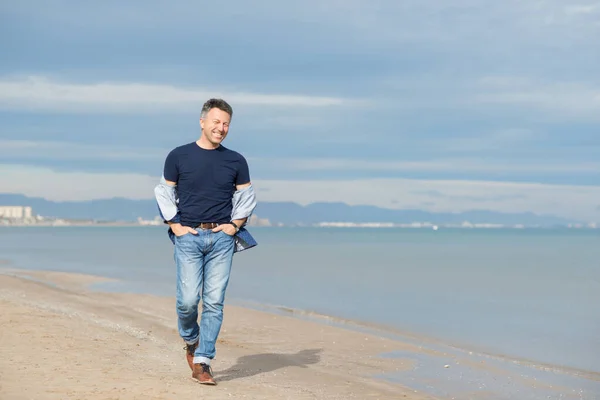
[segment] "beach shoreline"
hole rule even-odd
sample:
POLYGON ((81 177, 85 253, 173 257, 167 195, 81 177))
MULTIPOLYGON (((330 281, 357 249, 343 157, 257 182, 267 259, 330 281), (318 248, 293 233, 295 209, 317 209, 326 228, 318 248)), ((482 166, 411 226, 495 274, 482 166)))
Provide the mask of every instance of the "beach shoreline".
POLYGON ((124 399, 172 398, 177 396, 210 393, 211 398, 283 398, 304 399, 337 398, 474 399, 507 398, 520 393, 522 399, 535 399, 540 390, 545 394, 544 398, 583 399, 572 387, 600 381, 598 374, 573 371, 568 372, 563 380, 557 366, 517 362, 500 356, 475 354, 411 335, 390 331, 356 321, 346 320, 283 307, 269 310, 226 304, 223 329, 217 345, 217 355, 213 367, 219 385, 215 388, 205 388, 192 381, 178 334, 173 297, 102 291, 102 285, 117 281, 105 277, 74 273, 10 269, 6 263, 0 271, 0 323, 4 328, 0 340, 2 353, 8 355, 0 360, 0 398, 15 399, 113 398, 124 399), (44 386, 29 385, 31 378, 43 380, 44 386), (570 381, 572 372, 576 376, 576 381, 570 381))
POLYGON ((402 349, 410 351, 417 350, 390 340, 284 316, 226 305, 222 334, 218 340, 217 355, 213 367, 218 386, 207 388, 194 382, 185 360, 183 345, 177 334, 173 299, 149 295, 88 291, 87 285, 104 281, 104 278, 78 274, 40 271, 14 271, 0 275, 0 301, 3 312, 0 317, 3 333, 0 339, 3 357, 0 363, 0 398, 15 399, 67 399, 74 398, 101 399, 174 398, 180 396, 196 396, 210 393, 211 398, 310 398, 379 398, 434 399, 434 397, 373 376, 410 368, 410 361, 378 357, 381 352, 402 349))

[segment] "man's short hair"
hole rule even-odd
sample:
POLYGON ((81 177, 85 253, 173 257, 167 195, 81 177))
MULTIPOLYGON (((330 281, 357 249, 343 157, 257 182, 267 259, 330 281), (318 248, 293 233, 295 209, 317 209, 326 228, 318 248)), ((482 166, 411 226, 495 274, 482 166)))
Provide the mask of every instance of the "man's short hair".
POLYGON ((212 108, 216 108, 228 113, 232 117, 233 112, 232 108, 225 100, 221 99, 212 98, 205 102, 202 108, 201 113, 201 118, 205 118, 207 114, 212 108))

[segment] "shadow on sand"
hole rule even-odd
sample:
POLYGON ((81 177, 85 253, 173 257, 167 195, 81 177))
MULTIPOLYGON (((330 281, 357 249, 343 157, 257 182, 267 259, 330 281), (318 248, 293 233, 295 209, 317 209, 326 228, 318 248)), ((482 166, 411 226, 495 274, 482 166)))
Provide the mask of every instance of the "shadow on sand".
POLYGON ((243 356, 238 359, 236 364, 228 369, 215 374, 215 378, 219 381, 224 382, 270 372, 283 368, 290 367, 294 367, 307 368, 308 365, 319 363, 322 349, 306 349, 293 354, 282 354, 268 353, 243 356))

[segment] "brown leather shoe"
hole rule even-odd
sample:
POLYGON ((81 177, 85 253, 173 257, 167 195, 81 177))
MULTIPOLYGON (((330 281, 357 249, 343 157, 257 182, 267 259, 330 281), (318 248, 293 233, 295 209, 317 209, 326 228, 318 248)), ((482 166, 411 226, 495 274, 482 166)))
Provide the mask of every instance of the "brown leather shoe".
POLYGON ((185 351, 186 349, 186 358, 189 366, 192 371, 193 371, 193 363, 194 353, 196 349, 198 346, 198 342, 197 342, 193 344, 187 344, 184 348, 185 351))
POLYGON ((210 366, 201 362, 200 364, 193 364, 193 370, 192 379, 193 379, 202 384, 213 385, 217 385, 212 375, 212 370, 210 366))

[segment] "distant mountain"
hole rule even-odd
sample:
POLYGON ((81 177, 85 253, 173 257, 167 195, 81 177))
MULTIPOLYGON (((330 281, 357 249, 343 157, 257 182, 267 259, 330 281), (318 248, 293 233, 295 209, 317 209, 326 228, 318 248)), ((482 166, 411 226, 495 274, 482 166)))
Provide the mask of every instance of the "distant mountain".
POLYGON ((457 213, 434 213, 422 210, 400 209, 389 209, 372 206, 351 206, 344 203, 315 203, 305 206, 290 202, 278 202, 272 203, 262 202, 257 206, 256 214, 263 218, 268 218, 272 223, 280 222, 291 225, 304 224, 312 224, 320 222, 354 222, 358 223, 377 222, 409 223, 416 222, 429 222, 435 224, 459 224, 465 221, 473 223, 482 223, 514 225, 519 224, 530 225, 564 225, 574 222, 578 222, 551 215, 537 215, 533 213, 505 213, 483 210, 475 210, 457 213))
MULTIPOLYGON (((476 210, 458 213, 434 213, 421 210, 402 210, 388 209, 372 206, 351 206, 344 203, 315 203, 305 206, 290 202, 259 202, 255 212, 258 217, 268 219, 273 224, 281 223, 287 225, 306 225, 322 222, 353 222, 357 223, 376 222, 410 223, 415 222, 428 222, 436 224, 457 224, 467 221, 474 223, 541 225, 546 226, 581 222, 550 215, 539 215, 532 213, 501 213, 492 211, 476 210)), ((152 219, 158 215, 158 210, 154 200, 135 200, 119 198, 85 201, 73 201, 57 202, 39 198, 28 197, 20 194, 0 194, 0 205, 20 205, 32 207, 33 213, 47 217, 75 219, 91 219, 99 221, 135 221, 139 217, 146 219, 152 219)))
POLYGON ((135 221, 139 217, 146 219, 152 219, 159 213, 155 202, 150 200, 135 200, 119 198, 85 201, 72 201, 56 202, 47 200, 43 198, 29 197, 19 194, 0 194, 0 205, 19 205, 32 207, 34 214, 46 217, 50 217, 70 219, 91 219, 99 221, 135 221))

